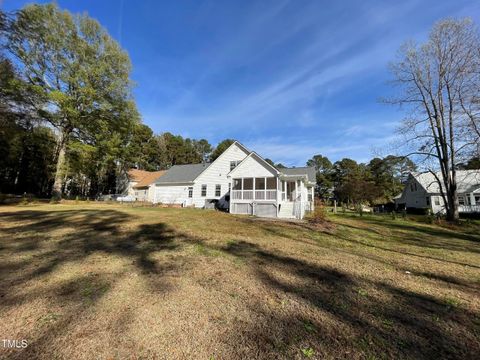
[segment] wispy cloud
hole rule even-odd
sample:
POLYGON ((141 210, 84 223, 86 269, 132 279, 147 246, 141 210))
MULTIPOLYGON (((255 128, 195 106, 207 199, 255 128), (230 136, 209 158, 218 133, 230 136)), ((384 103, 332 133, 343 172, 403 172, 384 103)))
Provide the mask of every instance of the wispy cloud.
POLYGON ((190 26, 204 35, 192 45, 192 50, 171 58, 167 54, 153 62, 160 67, 143 78, 151 94, 142 98, 141 107, 145 120, 158 131, 170 131, 196 137, 205 137, 214 143, 226 137, 237 138, 267 156, 298 166, 315 153, 321 153, 335 158, 347 156, 361 160, 370 157, 372 148, 381 146, 392 134, 402 114, 377 102, 378 98, 389 93, 387 65, 393 58, 401 43, 411 38, 422 39, 434 21, 455 11, 463 14, 475 8, 472 1, 462 1, 455 3, 413 0, 400 2, 386 2, 382 1, 327 3, 299 3, 294 1, 243 3, 241 7, 219 3, 204 3, 190 26))

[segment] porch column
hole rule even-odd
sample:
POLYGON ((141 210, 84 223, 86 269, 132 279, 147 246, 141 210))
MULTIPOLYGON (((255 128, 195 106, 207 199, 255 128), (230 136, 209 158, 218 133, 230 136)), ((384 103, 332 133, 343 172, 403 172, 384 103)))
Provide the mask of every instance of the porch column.
POLYGON ((244 200, 243 199, 244 189, 244 183, 243 179, 244 180, 242 176, 241 181, 241 186, 240 199, 244 200))
POLYGON ((295 180, 295 200, 298 196, 297 191, 297 182, 299 181, 295 180))
POLYGON ((280 178, 276 177, 276 200, 278 204, 279 198, 278 194, 279 192, 279 179, 280 178))
POLYGON ((253 179, 253 190, 252 199, 255 200, 256 198, 255 190, 256 188, 256 184, 255 186, 256 180, 255 182, 256 178, 254 176, 253 179))
POLYGON ((264 199, 267 200, 267 179, 265 176, 264 181, 264 199))
POLYGON ((470 193, 470 205, 474 206, 476 205, 474 193, 472 193, 474 192, 470 193))

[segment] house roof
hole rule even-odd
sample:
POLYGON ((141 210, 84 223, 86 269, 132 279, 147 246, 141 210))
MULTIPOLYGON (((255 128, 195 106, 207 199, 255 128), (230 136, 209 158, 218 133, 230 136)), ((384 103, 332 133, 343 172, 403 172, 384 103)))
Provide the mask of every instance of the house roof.
POLYGON ((293 168, 285 168, 279 169, 280 172, 285 175, 306 175, 309 182, 316 182, 316 171, 314 167, 297 167, 293 168))
POLYGON ((162 176, 166 173, 165 169, 164 171, 144 172, 146 173, 143 178, 141 178, 139 182, 134 186, 134 188, 138 188, 147 187, 152 184, 156 180, 162 176))
POLYGON ((193 182, 204 170, 210 166, 210 163, 204 163, 200 164, 175 165, 170 168, 167 172, 156 181, 157 184, 182 183, 186 183, 193 182))
MULTIPOLYGON (((480 188, 480 170, 457 170, 456 175, 457 185, 457 189, 458 193, 467 193, 472 192, 480 188)), ((440 189, 439 184, 434 175, 429 172, 424 173, 413 173, 411 174, 420 184, 428 193, 440 193, 440 189)), ((437 171, 436 175, 441 179, 441 173, 437 171)), ((442 182, 442 188, 445 188, 444 184, 442 182)))
POLYGON ((133 168, 127 171, 128 179, 131 181, 138 182, 142 180, 142 179, 150 172, 133 168))

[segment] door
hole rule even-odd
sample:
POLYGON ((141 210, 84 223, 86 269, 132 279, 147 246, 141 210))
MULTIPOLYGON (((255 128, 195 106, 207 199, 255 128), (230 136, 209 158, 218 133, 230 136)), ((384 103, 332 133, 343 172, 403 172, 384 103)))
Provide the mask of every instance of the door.
POLYGON ((294 201, 295 199, 295 182, 289 181, 287 182, 286 183, 286 197, 287 201, 294 201))

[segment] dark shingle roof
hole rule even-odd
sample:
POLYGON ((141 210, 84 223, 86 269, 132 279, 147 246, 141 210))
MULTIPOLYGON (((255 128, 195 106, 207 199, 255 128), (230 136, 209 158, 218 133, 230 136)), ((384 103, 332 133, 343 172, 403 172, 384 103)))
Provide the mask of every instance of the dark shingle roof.
POLYGON ((314 167, 297 167, 293 168, 285 168, 279 169, 280 172, 285 175, 307 175, 307 177, 308 181, 312 182, 316 182, 316 171, 314 167))
POLYGON ((162 176, 155 182, 158 184, 183 183, 193 182, 211 163, 203 163, 201 164, 175 165, 172 167, 162 176))

